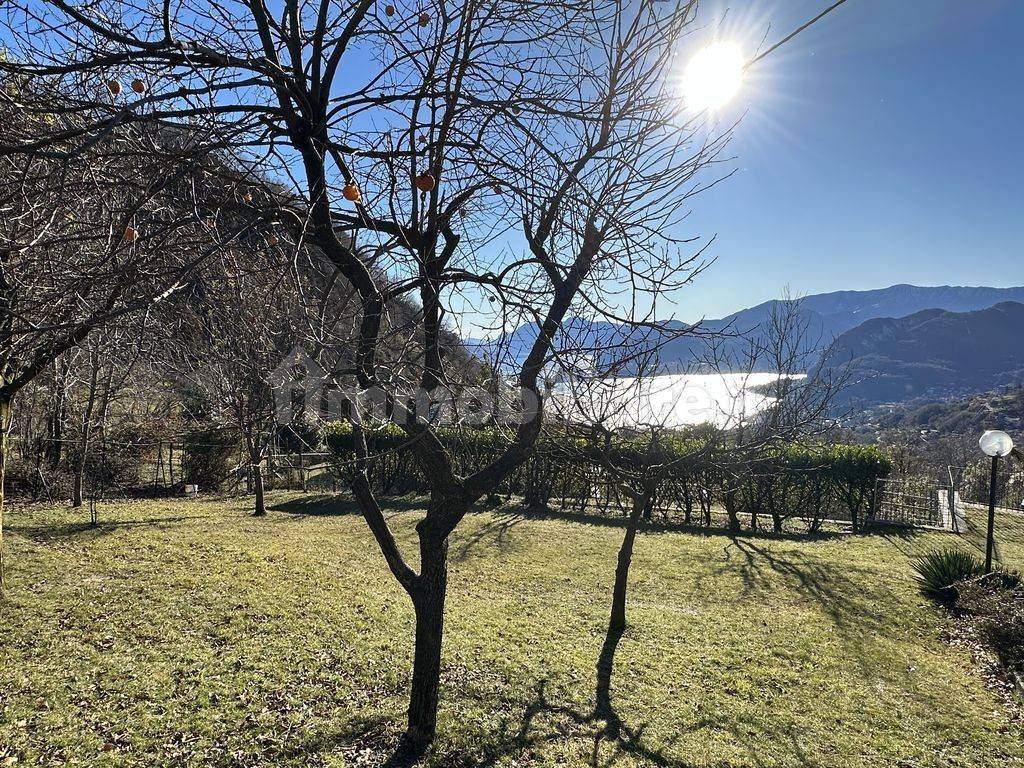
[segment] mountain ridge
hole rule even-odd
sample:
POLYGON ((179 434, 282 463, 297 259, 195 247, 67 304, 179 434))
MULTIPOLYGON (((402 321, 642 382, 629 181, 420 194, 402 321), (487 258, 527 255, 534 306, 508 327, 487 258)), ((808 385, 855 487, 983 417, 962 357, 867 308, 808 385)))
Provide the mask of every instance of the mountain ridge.
POLYGON ((1010 384, 1024 376, 1024 303, 1006 301, 981 310, 957 312, 931 308, 899 318, 873 318, 840 335, 822 365, 827 368, 844 370, 849 374, 850 384, 844 393, 844 399, 863 404, 898 402, 921 397, 939 397, 991 390, 997 386, 1010 384))
MULTIPOLYGON (((686 336, 664 340, 659 356, 663 370, 685 371, 699 368, 709 355, 706 335, 720 335, 717 353, 727 357, 739 356, 748 343, 747 338, 764 339, 763 325, 775 307, 795 301, 800 319, 806 328, 807 347, 824 348, 835 339, 866 321, 882 318, 901 318, 929 309, 957 312, 979 311, 1007 301, 1024 303, 1024 287, 954 286, 920 286, 901 283, 884 288, 861 291, 843 290, 811 295, 795 299, 772 299, 717 319, 704 319, 697 324, 669 321, 669 326, 675 330, 697 327, 704 335, 686 336)), ((491 358, 518 361, 524 357, 537 333, 536 326, 524 325, 495 340, 465 339, 468 347, 491 358)), ((605 321, 589 321, 578 317, 568 318, 564 326, 577 345, 599 350, 622 341, 628 332, 623 326, 605 321)))

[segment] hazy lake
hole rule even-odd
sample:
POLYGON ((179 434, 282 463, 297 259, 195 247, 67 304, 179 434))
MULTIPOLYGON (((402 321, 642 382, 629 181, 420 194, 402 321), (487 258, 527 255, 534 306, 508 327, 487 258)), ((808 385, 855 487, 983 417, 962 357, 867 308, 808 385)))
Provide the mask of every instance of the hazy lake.
POLYGON ((642 378, 617 378, 575 386, 568 384, 556 386, 555 395, 558 410, 567 415, 571 413, 585 420, 600 420, 612 426, 656 424, 671 427, 710 422, 720 427, 732 427, 755 414, 771 403, 773 399, 753 390, 780 378, 777 373, 697 374, 668 375, 642 378))

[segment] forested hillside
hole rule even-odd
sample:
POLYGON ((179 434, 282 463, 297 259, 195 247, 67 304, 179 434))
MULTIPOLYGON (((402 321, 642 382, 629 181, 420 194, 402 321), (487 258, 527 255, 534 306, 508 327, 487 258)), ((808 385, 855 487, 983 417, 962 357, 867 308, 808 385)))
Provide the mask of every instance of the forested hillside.
POLYGON ((1024 387, 1013 387, 964 397, 938 401, 911 403, 901 406, 890 407, 876 414, 877 422, 882 428, 910 428, 945 434, 957 434, 978 435, 987 429, 1015 430, 1024 427, 1024 387))
POLYGON ((985 310, 961 313, 932 309, 901 318, 871 320, 840 336, 824 365, 831 368, 847 368, 852 382, 844 394, 848 399, 860 403, 898 402, 923 397, 940 397, 988 390, 1018 381, 1024 372, 1024 348, 1020 330, 1024 325, 1024 304, 1005 302, 985 310))

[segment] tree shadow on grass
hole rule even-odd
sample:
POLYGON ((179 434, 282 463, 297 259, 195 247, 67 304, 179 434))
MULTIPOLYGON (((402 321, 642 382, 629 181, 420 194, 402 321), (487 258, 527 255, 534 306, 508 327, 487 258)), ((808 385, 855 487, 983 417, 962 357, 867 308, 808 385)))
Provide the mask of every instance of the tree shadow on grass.
POLYGON ((421 758, 406 750, 400 742, 397 748, 396 721, 382 714, 370 717, 358 717, 338 731, 315 733, 300 741, 288 744, 274 757, 279 760, 309 759, 326 754, 335 754, 340 752, 343 757, 358 765, 377 766, 381 768, 396 768, 415 765, 421 758), (372 754, 377 759, 369 759, 372 754))
POLYGON ((504 552, 508 550, 510 546, 509 534, 515 526, 524 521, 523 516, 510 511, 500 511, 493 513, 493 518, 482 524, 463 538, 451 551, 450 558, 455 562, 466 562, 476 549, 484 545, 497 547, 499 551, 504 552))
MULTIPOLYGON (((318 494, 293 499, 268 505, 267 510, 281 512, 301 517, 341 516, 361 514, 354 499, 340 494, 318 494)), ((395 513, 426 510, 426 498, 411 495, 399 497, 387 497, 382 504, 385 511, 395 513)))
POLYGON ((898 551, 909 559, 922 554, 930 549, 924 544, 928 534, 919 530, 904 527, 886 526, 872 533, 893 546, 898 551))
MULTIPOLYGON (((624 631, 608 628, 597 662, 594 707, 588 711, 549 700, 546 690, 547 680, 538 681, 533 698, 526 707, 517 728, 504 730, 493 744, 485 748, 483 757, 472 763, 479 766, 494 766, 504 757, 520 754, 547 743, 555 743, 576 737, 570 732, 571 726, 582 730, 590 743, 589 764, 594 767, 614 764, 622 755, 630 755, 645 765, 662 766, 666 768, 690 768, 691 764, 667 755, 663 748, 649 743, 645 738, 646 722, 634 727, 621 715, 615 704, 612 692, 612 682, 615 658, 624 631), (545 715, 559 720, 547 730, 536 722, 545 715)), ((692 723, 687 730, 693 732, 712 723, 703 720, 692 723)))
POLYGON ((86 520, 56 524, 12 525, 7 527, 8 531, 38 543, 44 543, 64 539, 97 539, 122 530, 138 528, 169 527, 174 524, 206 519, 205 515, 153 518, 138 520, 118 520, 108 521, 100 520, 95 525, 86 520))
POLYGON ((887 637, 893 629, 886 604, 895 600, 891 585, 873 568, 849 562, 837 563, 818 556, 813 552, 790 551, 783 553, 774 551, 744 537, 737 537, 726 547, 727 561, 716 569, 719 574, 739 570, 743 581, 742 597, 770 601, 771 593, 791 590, 801 597, 811 600, 831 621, 833 636, 844 648, 844 658, 856 666, 867 679, 879 676, 886 645, 877 640, 887 637), (737 565, 727 554, 734 549, 742 554, 742 561, 737 565))
MULTIPOLYGON (((628 523, 628 517, 587 512, 560 510, 548 507, 535 507, 519 506, 507 512, 526 520, 556 520, 600 527, 625 528, 628 523)), ((680 533, 711 537, 718 536, 734 538, 734 534, 725 526, 705 526, 681 521, 661 520, 641 520, 637 531, 651 533, 680 533)), ((849 535, 838 531, 794 532, 775 533, 768 531, 744 531, 743 537, 748 539, 782 541, 825 541, 849 535)))
POLYGON ((828 614, 837 626, 862 631, 866 629, 879 629, 879 612, 873 608, 876 601, 871 592, 881 586, 871 569, 855 565, 831 562, 812 553, 793 551, 782 553, 771 550, 745 536, 733 538, 725 548, 726 561, 715 569, 715 577, 738 571, 743 581, 743 595, 758 596, 777 588, 793 588, 800 595, 811 599, 828 614), (743 560, 737 565, 728 555, 734 549, 741 553, 743 560), (782 577, 778 582, 772 577, 782 577))
MULTIPOLYGON (((365 763, 380 768, 409 768, 422 764, 492 768, 507 758, 519 759, 518 765, 536 748, 583 738, 590 742, 588 764, 594 767, 613 765, 621 756, 630 755, 641 764, 669 768, 692 768, 692 764, 667 755, 664 746, 652 745, 646 737, 646 724, 631 725, 615 706, 612 684, 615 656, 624 632, 608 630, 596 664, 596 682, 593 709, 587 710, 551 700, 547 693, 547 679, 538 682, 520 717, 513 716, 503 722, 488 742, 465 751, 444 751, 443 737, 427 753, 410 746, 396 734, 395 723, 383 718, 372 719, 329 738, 320 737, 287 750, 291 757, 312 756, 326 750, 343 749, 346 753, 367 750, 379 756, 365 763)), ((688 726, 685 731, 692 732, 717 723, 703 718, 688 726)))

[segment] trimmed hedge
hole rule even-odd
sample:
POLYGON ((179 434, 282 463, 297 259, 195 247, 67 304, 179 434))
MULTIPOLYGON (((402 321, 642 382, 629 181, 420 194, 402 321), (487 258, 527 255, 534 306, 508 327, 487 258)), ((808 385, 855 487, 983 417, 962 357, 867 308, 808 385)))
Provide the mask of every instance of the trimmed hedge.
POLYGON ((818 446, 789 446, 769 452, 759 461, 754 473, 743 489, 741 509, 751 517, 754 528, 761 515, 770 517, 774 531, 780 531, 790 517, 802 517, 811 529, 817 530, 825 520, 849 520, 855 528, 870 517, 874 508, 877 480, 889 477, 893 464, 883 451, 875 446, 833 444, 818 446))
MULTIPOLYGON (((770 520, 773 531, 784 531, 788 519, 801 519, 808 530, 817 530, 827 520, 849 521, 856 527, 871 516, 877 480, 888 476, 893 465, 878 447, 854 445, 789 446, 764 451, 754 462, 730 469, 728 456, 714 442, 722 436, 695 429, 664 435, 652 451, 647 437, 617 442, 612 449, 546 429, 524 464, 492 492, 507 497, 520 496, 528 506, 559 506, 564 510, 594 513, 625 512, 629 505, 620 495, 604 466, 609 462, 633 471, 648 465, 672 464, 647 511, 647 517, 682 518, 684 522, 712 525, 712 509, 727 506, 748 519, 751 528, 762 528, 762 520, 770 520)), ((367 470, 372 487, 383 496, 428 491, 429 487, 408 447, 410 438, 396 425, 387 424, 365 431, 370 457, 367 470)), ((489 464, 508 444, 509 434, 495 428, 448 428, 436 432, 452 456, 457 474, 467 475, 489 464)), ((355 450, 353 430, 348 422, 334 422, 324 426, 324 442, 344 475, 353 465, 355 450)))

